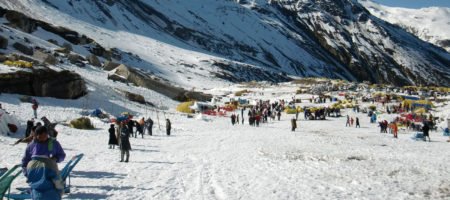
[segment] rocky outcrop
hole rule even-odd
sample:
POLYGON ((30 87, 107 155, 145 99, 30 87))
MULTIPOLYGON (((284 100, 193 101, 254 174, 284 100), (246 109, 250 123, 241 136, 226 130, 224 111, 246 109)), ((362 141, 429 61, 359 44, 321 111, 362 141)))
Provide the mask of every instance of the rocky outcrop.
POLYGON ((72 51, 66 48, 62 47, 60 48, 58 48, 54 50, 55 52, 64 54, 68 54, 72 51))
POLYGON ((147 102, 143 96, 142 95, 130 92, 121 90, 120 89, 116 89, 119 93, 123 94, 128 100, 142 104, 152 104, 148 102, 147 102))
POLYGON ((86 57, 86 59, 90 65, 96 66, 97 67, 101 67, 102 65, 100 61, 97 56, 96 56, 92 54, 90 54, 90 55, 86 57))
POLYGON ((16 43, 13 44, 13 47, 18 51, 26 55, 33 55, 33 48, 28 46, 21 43, 16 42, 16 43))
POLYGON ((80 67, 84 67, 85 66, 84 62, 86 61, 85 58, 77 54, 69 54, 68 59, 70 63, 76 65, 80 67))
POLYGON ((73 72, 65 71, 58 72, 48 68, 41 68, 37 69, 33 69, 24 71, 19 71, 11 73, 0 74, 0 93, 10 93, 33 96, 50 97, 65 99, 75 99, 85 95, 88 92, 84 81, 81 76, 73 72))
POLYGON ((103 66, 103 70, 110 71, 115 69, 121 65, 121 64, 110 61, 106 61, 103 66))
POLYGON ((54 65, 58 63, 58 59, 56 57, 49 53, 42 50, 36 50, 33 55, 34 58, 40 60, 44 63, 45 63, 49 64, 54 65))
POLYGON ((125 65, 121 65, 116 68, 115 75, 109 78, 121 81, 126 81, 133 84, 153 90, 175 100, 180 101, 194 100, 201 101, 210 101, 213 96, 199 92, 193 91, 188 91, 182 88, 173 86, 168 83, 157 78, 155 78, 146 73, 139 71, 136 69, 128 67, 125 65))
POLYGON ((8 45, 8 39, 0 35, 0 49, 6 49, 8 45))

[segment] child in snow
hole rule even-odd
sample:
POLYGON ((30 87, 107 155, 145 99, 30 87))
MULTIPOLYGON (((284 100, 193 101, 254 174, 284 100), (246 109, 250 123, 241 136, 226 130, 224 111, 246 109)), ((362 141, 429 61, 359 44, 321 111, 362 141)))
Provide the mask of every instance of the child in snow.
POLYGON ((22 162, 22 166, 24 173, 31 188, 31 194, 33 199, 48 199, 57 200, 61 199, 64 187, 57 164, 63 161, 66 155, 59 142, 49 137, 46 127, 40 126, 35 130, 36 139, 27 146, 22 162))
POLYGON ((32 107, 34 115, 34 118, 37 119, 37 110, 39 105, 36 99, 32 99, 31 104, 32 102, 32 107))

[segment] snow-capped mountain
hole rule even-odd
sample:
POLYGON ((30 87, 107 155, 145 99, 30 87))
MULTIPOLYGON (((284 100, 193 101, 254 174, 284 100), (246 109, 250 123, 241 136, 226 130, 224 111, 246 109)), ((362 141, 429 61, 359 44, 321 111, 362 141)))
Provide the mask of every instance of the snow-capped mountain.
MULTIPOLYGON (((212 85, 233 82, 256 80, 284 81, 287 75, 298 76, 318 76, 403 85, 415 84, 450 85, 450 53, 421 40, 397 26, 392 25, 371 15, 364 7, 355 0, 254 0, 226 1, 204 0, 183 1, 167 0, 163 2, 156 0, 139 0, 135 1, 117 0, 0 0, 0 7, 21 12, 33 18, 58 26, 66 27, 90 38, 105 48, 115 48, 128 53, 116 58, 120 62, 149 71, 157 76, 186 87, 207 88, 212 85)), ((46 38, 49 34, 39 28, 28 31, 35 35, 46 38)))
POLYGON ((405 29, 409 32, 414 34, 423 40, 427 41, 443 48, 450 52, 450 8, 444 7, 433 7, 417 9, 412 9, 396 7, 390 7, 378 4, 369 0, 360 0, 360 3, 364 5, 373 15, 391 23, 398 25, 405 29))

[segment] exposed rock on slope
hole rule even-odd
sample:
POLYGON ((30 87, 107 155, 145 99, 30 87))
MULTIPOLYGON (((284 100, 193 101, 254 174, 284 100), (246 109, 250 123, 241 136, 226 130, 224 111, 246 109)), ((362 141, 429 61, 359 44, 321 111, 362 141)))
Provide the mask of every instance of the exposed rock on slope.
POLYGON ((0 74, 0 92, 11 93, 34 96, 51 97, 63 99, 75 99, 87 94, 87 89, 84 80, 77 74, 72 72, 66 71, 57 72, 47 68, 37 68, 39 69, 26 70, 16 71, 18 72, 0 74))

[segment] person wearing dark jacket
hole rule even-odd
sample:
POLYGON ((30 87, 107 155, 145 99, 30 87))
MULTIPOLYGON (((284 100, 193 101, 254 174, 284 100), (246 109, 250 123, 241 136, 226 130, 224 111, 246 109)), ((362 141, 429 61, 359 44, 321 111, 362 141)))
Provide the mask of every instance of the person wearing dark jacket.
POLYGON ((356 126, 354 127, 359 128, 360 128, 360 124, 359 119, 360 118, 356 117, 356 126))
POLYGON ((66 155, 59 142, 54 139, 49 137, 47 128, 43 126, 39 126, 35 132, 36 136, 32 143, 29 144, 26 149, 25 154, 22 160, 22 166, 24 174, 27 178, 27 181, 30 185, 32 199, 39 200, 49 199, 56 200, 61 200, 64 187, 57 164, 65 160, 66 155))
POLYGON ((116 137, 114 124, 111 124, 111 125, 108 131, 109 133, 109 140, 108 145, 109 143, 109 149, 115 149, 115 145, 118 145, 118 141, 116 137))
POLYGON ((425 122, 422 128, 423 134, 423 140, 426 141, 426 137, 428 137, 430 143, 431 141, 429 134, 430 127, 429 127, 428 123, 425 122))
POLYGON ((31 132, 31 129, 34 125, 34 121, 32 120, 28 120, 27 123, 27 127, 25 133, 25 138, 29 137, 31 132))
POLYGON ((295 118, 292 118, 291 121, 292 132, 294 132, 297 127, 297 123, 295 118))
MULTIPOLYGON (((133 133, 133 128, 135 124, 135 123, 134 121, 130 119, 127 124, 127 129, 129 132, 129 136, 133 137, 134 131, 133 133)), ((136 136, 135 139, 137 136, 136 134, 136 136)))
POLYGON ((153 121, 151 118, 149 118, 146 120, 146 124, 145 122, 147 130, 149 135, 152 136, 153 121))
POLYGON ((171 123, 169 119, 166 119, 166 132, 167 136, 170 136, 171 132, 171 123))
POLYGON ((120 134, 120 138, 121 142, 120 141, 121 158, 120 162, 129 162, 129 152, 131 149, 131 145, 129 140, 130 134, 129 130, 128 129, 124 124, 120 134), (124 159, 125 156, 125 161, 124 159))

